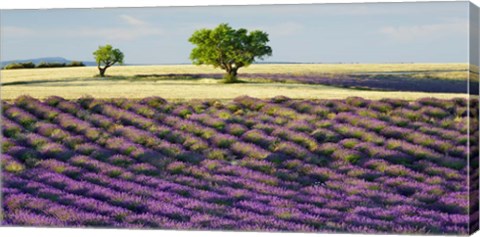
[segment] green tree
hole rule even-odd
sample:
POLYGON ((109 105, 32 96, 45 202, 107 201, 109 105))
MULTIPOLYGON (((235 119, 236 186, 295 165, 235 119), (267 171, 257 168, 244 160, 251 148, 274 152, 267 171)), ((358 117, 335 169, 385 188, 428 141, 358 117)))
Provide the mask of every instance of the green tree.
POLYGON ((124 59, 124 54, 118 49, 112 47, 112 46, 108 44, 104 46, 99 46, 98 48, 93 54, 95 58, 96 62, 98 66, 100 76, 103 77, 105 76, 105 71, 110 67, 117 63, 122 64, 124 59))
POLYGON ((239 68, 248 66, 256 60, 272 55, 272 51, 271 47, 267 45, 269 41, 267 33, 257 30, 249 32, 245 29, 241 28, 236 30, 231 27, 227 24, 221 24, 213 29, 202 29, 195 31, 188 41, 197 46, 191 50, 190 58, 195 65, 212 65, 216 68, 220 68, 226 71, 225 80, 228 83, 237 82, 237 73, 239 68))

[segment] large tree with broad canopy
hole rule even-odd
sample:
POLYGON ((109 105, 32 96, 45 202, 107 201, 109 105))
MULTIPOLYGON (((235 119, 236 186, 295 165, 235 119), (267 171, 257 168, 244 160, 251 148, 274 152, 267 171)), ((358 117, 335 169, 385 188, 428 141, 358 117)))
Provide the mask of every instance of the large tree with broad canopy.
POLYGON ((195 31, 188 41, 197 46, 191 50, 190 58, 195 65, 212 65, 216 68, 220 68, 226 71, 225 82, 230 83, 238 82, 237 75, 239 68, 248 66, 256 60, 272 55, 272 51, 271 47, 267 45, 269 41, 267 33, 257 30, 248 32, 245 28, 235 29, 224 23, 213 29, 202 29, 195 31))

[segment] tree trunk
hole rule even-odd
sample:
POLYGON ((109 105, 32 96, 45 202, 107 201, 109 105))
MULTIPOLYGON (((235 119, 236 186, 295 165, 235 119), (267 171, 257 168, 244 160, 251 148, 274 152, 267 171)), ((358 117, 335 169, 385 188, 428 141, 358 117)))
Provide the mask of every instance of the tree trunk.
POLYGON ((235 77, 236 79, 237 75, 237 70, 239 69, 232 69, 231 73, 230 73, 232 77, 235 77))
POLYGON ((105 77, 105 72, 107 68, 99 68, 101 67, 98 68, 99 70, 100 77, 105 77))
POLYGON ((227 70, 227 74, 225 76, 225 82, 228 83, 233 83, 238 82, 237 73, 238 69, 236 68, 232 68, 234 69, 227 70))

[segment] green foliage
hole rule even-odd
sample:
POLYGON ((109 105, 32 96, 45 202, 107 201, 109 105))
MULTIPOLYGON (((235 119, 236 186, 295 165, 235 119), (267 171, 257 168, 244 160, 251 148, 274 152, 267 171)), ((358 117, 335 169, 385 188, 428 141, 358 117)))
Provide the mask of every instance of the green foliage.
MULTIPOLYGON (((9 137, 14 137, 21 132, 21 128, 19 127, 14 126, 14 127, 3 128, 3 134, 9 137)), ((2 145, 3 147, 3 142, 5 141, 2 141, 2 145)))
POLYGON ((237 82, 237 73, 239 68, 248 66, 257 59, 263 59, 263 57, 272 55, 272 51, 271 47, 267 45, 269 41, 267 33, 257 30, 249 32, 245 29, 241 28, 236 30, 231 27, 227 24, 221 24, 214 29, 202 29, 195 31, 188 41, 196 46, 190 54, 190 58, 195 65, 211 65, 216 68, 220 68, 226 71, 225 82, 230 83, 237 82))
POLYGON ((219 150, 213 150, 211 151, 206 153, 206 157, 211 160, 225 160, 227 155, 225 151, 219 150))
POLYGON ((184 163, 180 162, 174 162, 170 164, 169 164, 167 168, 168 170, 174 174, 179 174, 183 172, 186 168, 186 165, 184 163))
POLYGON ((119 49, 115 48, 114 48, 110 45, 108 44, 104 46, 99 46, 97 50, 93 53, 96 62, 98 66, 99 72, 101 77, 104 77, 106 69, 112 66, 117 63, 122 64, 124 59, 124 55, 119 49))
POLYGON ((82 67, 86 65, 82 62, 80 61, 79 61, 72 61, 65 66, 70 67, 82 67))
POLYGON ((84 66, 86 65, 82 62, 78 61, 73 61, 67 64, 65 63, 55 62, 42 62, 37 65, 36 68, 48 68, 65 67, 77 67, 84 66))
POLYGON ((55 62, 40 62, 40 63, 36 65, 32 62, 18 63, 11 63, 2 68, 6 70, 13 69, 36 68, 48 68, 67 67, 75 67, 84 66, 86 65, 82 62, 78 61, 73 61, 67 64, 65 63, 55 62))
POLYGON ((4 68, 5 70, 16 69, 33 68, 35 68, 35 64, 31 62, 27 62, 23 63, 11 63, 5 66, 4 68))
POLYGON ((40 68, 50 68, 61 67, 65 67, 66 65, 65 63, 53 62, 42 62, 40 63, 35 67, 40 68))
POLYGON ((238 81, 237 77, 236 72, 234 76, 233 74, 227 72, 227 74, 225 74, 223 80, 224 78, 224 83, 228 84, 233 83, 239 82, 238 81))
POLYGON ((11 173, 17 173, 21 172, 26 168, 23 165, 17 162, 12 161, 5 165, 4 170, 11 173))

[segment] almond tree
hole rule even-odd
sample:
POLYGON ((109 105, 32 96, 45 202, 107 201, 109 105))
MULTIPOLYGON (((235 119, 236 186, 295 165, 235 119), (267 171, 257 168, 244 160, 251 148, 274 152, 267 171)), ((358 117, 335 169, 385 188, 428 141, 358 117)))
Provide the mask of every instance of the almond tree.
POLYGON ((191 50, 190 58, 195 65, 212 65, 216 68, 220 68, 226 71, 225 82, 230 83, 238 82, 237 75, 239 68, 248 66, 256 60, 268 56, 272 56, 272 51, 271 47, 267 45, 269 41, 267 33, 257 30, 249 32, 244 28, 234 29, 227 24, 221 24, 213 29, 202 29, 195 31, 188 41, 197 46, 191 50))
POLYGON ((119 64, 123 64, 124 54, 118 49, 112 47, 112 46, 108 44, 104 46, 99 46, 99 47, 93 54, 98 67, 100 76, 103 77, 105 76, 105 71, 110 67, 117 63, 119 64))

